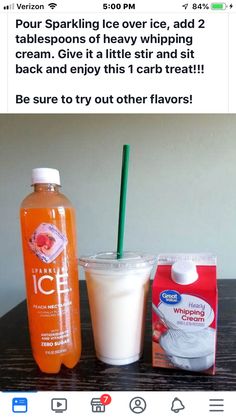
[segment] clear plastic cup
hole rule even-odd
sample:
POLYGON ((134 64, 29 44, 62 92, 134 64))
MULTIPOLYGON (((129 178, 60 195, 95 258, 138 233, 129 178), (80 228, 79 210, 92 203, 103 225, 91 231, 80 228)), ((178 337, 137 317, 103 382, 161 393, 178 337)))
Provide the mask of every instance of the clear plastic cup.
POLYGON ((107 252, 79 258, 79 264, 84 267, 85 272, 92 323, 96 354, 99 359, 107 364, 118 365, 125 365, 136 361, 142 356, 146 311, 146 305, 149 286, 150 275, 155 261, 155 257, 150 255, 130 252, 124 252, 122 259, 117 259, 117 254, 113 252, 107 252))

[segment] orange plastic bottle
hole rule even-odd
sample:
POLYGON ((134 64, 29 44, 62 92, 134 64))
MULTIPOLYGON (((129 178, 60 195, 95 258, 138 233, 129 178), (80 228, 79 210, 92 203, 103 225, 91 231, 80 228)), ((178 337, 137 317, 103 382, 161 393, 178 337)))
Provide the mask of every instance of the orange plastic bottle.
POLYGON ((48 373, 57 373, 63 364, 69 368, 73 368, 80 359, 81 349, 80 317, 79 312, 79 293, 75 215, 74 211, 69 200, 59 192, 60 182, 59 170, 46 168, 38 168, 32 170, 32 184, 35 190, 23 200, 20 211, 22 238, 26 285, 28 314, 31 343, 34 358, 41 371, 48 373))

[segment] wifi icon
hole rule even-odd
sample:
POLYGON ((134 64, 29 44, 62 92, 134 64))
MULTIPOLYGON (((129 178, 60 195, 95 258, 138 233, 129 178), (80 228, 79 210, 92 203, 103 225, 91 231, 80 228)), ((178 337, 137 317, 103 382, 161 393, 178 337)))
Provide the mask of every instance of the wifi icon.
POLYGON ((48 6, 52 9, 53 9, 58 5, 55 3, 49 3, 48 6))

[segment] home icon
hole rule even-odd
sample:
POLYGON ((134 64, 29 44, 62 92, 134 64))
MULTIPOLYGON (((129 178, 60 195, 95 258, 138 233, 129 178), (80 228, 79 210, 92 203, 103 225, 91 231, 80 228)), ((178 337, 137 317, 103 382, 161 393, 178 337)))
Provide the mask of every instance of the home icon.
POLYGON ((105 405, 101 403, 101 402, 100 398, 93 398, 91 401, 92 408, 92 412, 97 413, 101 413, 105 412, 105 405))

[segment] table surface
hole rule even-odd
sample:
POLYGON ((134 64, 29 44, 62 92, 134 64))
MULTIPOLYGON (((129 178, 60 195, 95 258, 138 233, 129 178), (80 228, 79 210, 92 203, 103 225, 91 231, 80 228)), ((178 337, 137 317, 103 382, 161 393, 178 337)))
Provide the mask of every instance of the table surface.
POLYGON ((117 391, 121 390, 138 391, 187 391, 191 390, 218 391, 236 390, 236 280, 220 280, 219 285, 219 310, 217 356, 217 368, 215 376, 208 376, 198 373, 193 373, 180 370, 173 370, 153 368, 151 364, 151 291, 149 295, 147 323, 145 334, 144 354, 140 361, 130 365, 120 367, 107 365, 97 360, 95 356, 85 281, 80 281, 81 299, 81 308, 82 338, 83 348, 80 362, 74 369, 70 370, 63 367, 58 375, 54 375, 41 373, 34 361, 31 353, 27 321, 26 301, 22 302, 0 319, 0 330, 1 334, 0 347, 0 390, 11 390, 26 391, 30 390, 73 391, 117 391))

